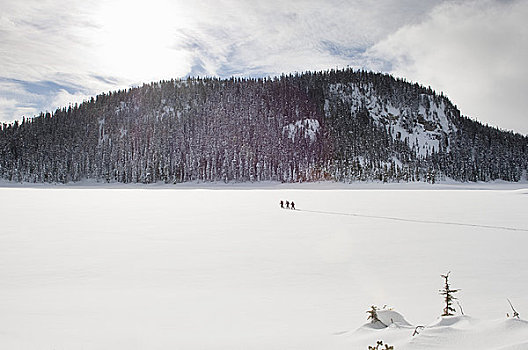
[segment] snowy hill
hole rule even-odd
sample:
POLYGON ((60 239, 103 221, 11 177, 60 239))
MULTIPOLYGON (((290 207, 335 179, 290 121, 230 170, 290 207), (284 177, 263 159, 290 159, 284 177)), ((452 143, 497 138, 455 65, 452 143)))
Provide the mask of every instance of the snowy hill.
POLYGON ((289 182, 336 181, 340 182, 365 181, 403 182, 416 181, 436 182, 447 179, 459 181, 489 181, 493 180, 518 181, 526 177, 528 166, 528 137, 488 127, 462 116, 449 99, 433 90, 386 75, 347 69, 307 73, 270 78, 248 79, 233 78, 224 80, 212 78, 163 81, 128 90, 99 95, 77 106, 72 106, 9 125, 0 126, 0 178, 20 182, 75 182, 90 179, 103 182, 146 183, 158 182, 173 183, 200 181, 209 182, 253 182, 270 181, 289 182))

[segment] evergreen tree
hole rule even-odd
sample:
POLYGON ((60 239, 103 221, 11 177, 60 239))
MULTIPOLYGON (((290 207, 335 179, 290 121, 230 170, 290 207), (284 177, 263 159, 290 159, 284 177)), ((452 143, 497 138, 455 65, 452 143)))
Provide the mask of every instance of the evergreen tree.
POLYGON ((452 316, 454 312, 456 312, 452 305, 453 301, 457 299, 457 298, 453 296, 453 294, 461 290, 459 289, 452 289, 451 290, 450 285, 448 280, 450 272, 446 274, 440 276, 445 279, 444 280, 444 288, 440 290, 439 291, 440 294, 444 296, 444 301, 445 305, 442 316, 452 316))

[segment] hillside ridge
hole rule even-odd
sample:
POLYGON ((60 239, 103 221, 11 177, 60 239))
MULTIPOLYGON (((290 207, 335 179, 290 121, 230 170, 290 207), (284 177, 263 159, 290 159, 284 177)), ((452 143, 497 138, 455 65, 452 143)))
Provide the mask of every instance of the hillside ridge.
POLYGON ((11 124, 3 124, 0 129, 0 178, 20 182, 67 182, 91 179, 98 181, 132 183, 211 181, 235 182, 260 181, 300 182, 330 180, 343 182, 376 180, 389 182, 410 181, 424 181, 433 182, 449 178, 459 181, 489 181, 493 180, 518 181, 526 177, 528 166, 528 141, 525 136, 485 126, 462 115, 447 97, 430 89, 384 74, 344 69, 279 76, 274 78, 193 78, 156 82, 137 87, 99 95, 83 103, 11 124))

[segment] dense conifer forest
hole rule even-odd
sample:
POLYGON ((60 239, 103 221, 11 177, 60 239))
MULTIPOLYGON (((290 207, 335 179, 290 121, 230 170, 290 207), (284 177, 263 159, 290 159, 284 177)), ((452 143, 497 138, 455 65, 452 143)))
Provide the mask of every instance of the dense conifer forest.
POLYGON ((461 115, 458 109, 444 96, 424 87, 384 74, 345 69, 263 78, 242 79, 193 78, 158 82, 97 96, 84 103, 9 124, 3 124, 0 129, 0 178, 18 182, 67 182, 91 179, 103 182, 144 183, 161 182, 215 181, 230 182, 265 181, 298 182, 328 180, 344 182, 357 181, 435 181, 450 178, 460 181, 488 181, 497 179, 517 181, 526 176, 528 165, 528 137, 484 125, 461 115))

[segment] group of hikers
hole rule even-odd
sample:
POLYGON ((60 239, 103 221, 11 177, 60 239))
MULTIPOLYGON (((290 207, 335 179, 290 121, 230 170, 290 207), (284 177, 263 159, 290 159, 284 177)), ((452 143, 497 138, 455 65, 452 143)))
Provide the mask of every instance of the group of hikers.
POLYGON ((295 204, 292 200, 290 203, 287 199, 285 202, 282 200, 280 202, 281 209, 282 208, 288 209, 295 210, 295 204))

